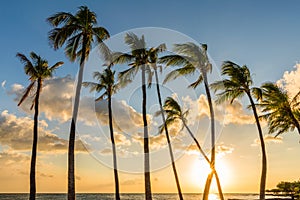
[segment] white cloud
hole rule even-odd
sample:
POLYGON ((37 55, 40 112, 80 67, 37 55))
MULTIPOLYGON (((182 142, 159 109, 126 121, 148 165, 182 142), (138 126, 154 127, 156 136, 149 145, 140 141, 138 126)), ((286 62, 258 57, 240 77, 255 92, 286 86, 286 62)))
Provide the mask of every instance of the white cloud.
POLYGON ((279 86, 283 86, 288 92, 292 97, 296 95, 300 90, 300 80, 299 82, 300 76, 300 64, 298 63, 294 66, 294 70, 290 71, 288 71, 284 72, 283 76, 279 81, 278 79, 277 83, 279 86))
MULTIPOLYGON (((7 109, 0 114, 0 143, 2 146, 7 147, 12 150, 21 151, 30 151, 32 146, 33 124, 33 120, 28 117, 18 117, 12 114, 9 114, 7 109)), ((40 152, 46 152, 50 153, 61 152, 67 152, 68 141, 59 137, 50 130, 47 130, 48 124, 44 121, 39 121, 38 150, 40 152)), ((76 150, 85 152, 86 150, 85 146, 83 145, 81 141, 76 141, 76 150)))
POLYGON ((1 84, 2 88, 5 89, 6 81, 5 79, 1 84))

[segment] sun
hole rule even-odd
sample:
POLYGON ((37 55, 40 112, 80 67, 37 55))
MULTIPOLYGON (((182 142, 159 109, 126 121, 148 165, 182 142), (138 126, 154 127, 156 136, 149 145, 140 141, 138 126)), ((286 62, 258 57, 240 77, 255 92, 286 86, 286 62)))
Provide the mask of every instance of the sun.
MULTIPOLYGON (((199 187, 204 188, 205 183, 207 176, 211 171, 209 164, 203 159, 195 158, 192 162, 190 166, 191 166, 189 170, 190 182, 195 186, 199 187)), ((220 158, 217 158, 216 163, 216 168, 221 184, 222 188, 226 188, 227 187, 225 186, 230 184, 231 177, 230 174, 230 168, 229 168, 227 163, 224 159, 220 158)), ((213 193, 218 193, 217 186, 214 178, 211 187, 211 192, 213 193)))

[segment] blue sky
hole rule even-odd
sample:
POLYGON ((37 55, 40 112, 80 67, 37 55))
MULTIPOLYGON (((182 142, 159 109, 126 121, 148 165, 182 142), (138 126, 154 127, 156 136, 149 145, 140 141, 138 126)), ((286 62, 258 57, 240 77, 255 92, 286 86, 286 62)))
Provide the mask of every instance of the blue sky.
MULTIPOLYGON (((56 71, 55 77, 63 77, 70 75, 75 78, 78 67, 78 63, 70 63, 63 54, 63 50, 54 51, 48 44, 47 34, 51 27, 46 22, 46 18, 57 12, 65 11, 74 13, 80 5, 86 5, 97 14, 99 25, 107 28, 112 36, 121 32, 135 28, 152 27, 168 28, 182 33, 199 42, 208 44, 208 52, 219 68, 222 61, 231 60, 241 65, 246 64, 253 74, 254 84, 259 85, 266 81, 276 81, 282 78, 284 72, 293 70, 293 66, 300 60, 300 11, 300 2, 295 0, 287 1, 245 1, 239 0, 221 1, 161 1, 157 0, 147 1, 103 1, 81 0, 63 1, 59 0, 43 1, 32 0, 24 1, 11 0, 1 2, 0 15, 1 32, 0 43, 1 59, 0 66, 2 70, 0 77, 0 83, 6 81, 5 88, 0 88, 0 113, 4 110, 8 110, 8 114, 3 115, 8 119, 16 117, 20 123, 24 120, 21 116, 32 116, 17 107, 12 95, 6 95, 12 85, 16 83, 24 86, 28 85, 28 79, 23 70, 23 66, 15 56, 18 51, 27 55, 33 50, 49 61, 50 65, 58 61, 64 61, 65 65, 56 71)), ((254 147, 253 141, 257 138, 256 127, 252 124, 242 125, 238 123, 225 126, 223 135, 220 140, 221 144, 226 143, 228 152, 232 149, 236 149, 233 154, 229 154, 222 162, 234 163, 235 167, 244 162, 239 169, 231 169, 240 171, 231 180, 249 179, 249 183, 238 185, 228 183, 227 191, 256 191, 259 161, 258 160, 259 148, 254 147), (256 174, 243 174, 243 170, 254 170, 256 174), (257 162, 254 166, 247 164, 247 161, 257 162)), ((293 179, 293 173, 299 174, 299 161, 289 159, 299 151, 298 143, 295 144, 295 135, 288 135, 285 143, 278 148, 273 143, 268 146, 275 153, 270 156, 275 167, 271 169, 270 187, 283 178, 293 179), (281 157, 291 162, 284 167, 294 166, 286 176, 280 168, 281 157), (273 175, 280 174, 278 178, 273 175)), ((56 134, 63 138, 67 138, 68 120, 62 119, 51 121, 44 112, 40 118, 45 119, 50 128, 45 126, 42 131, 56 134)), ((65 160, 66 155, 59 155, 49 158, 46 154, 42 161, 47 165, 43 169, 59 170, 54 176, 64 180, 65 160), (52 165, 58 161, 60 164, 52 165)), ((92 172, 99 172, 90 156, 83 155, 80 171, 82 177, 86 176, 93 180, 92 172), (84 170, 93 164, 93 168, 89 174, 84 170), (86 160, 89 164, 84 166, 86 160)), ((78 183, 82 191, 99 191, 86 189, 90 185, 94 187, 93 182, 78 183)), ((191 158, 184 157, 179 163, 179 168, 185 169, 185 162, 193 162, 191 158)), ((16 175, 14 181, 26 183, 27 177, 20 177, 16 175)), ((103 184, 109 185, 110 177, 108 177, 109 171, 105 176, 103 184)), ((128 187, 125 191, 142 191, 136 187, 132 188, 128 187)), ((185 102, 195 106, 196 102, 185 98, 185 102)), ((161 171, 157 176, 166 176, 170 172, 161 171)), ((45 191, 65 191, 54 187, 45 191)), ((139 149, 138 143, 132 142, 135 149, 139 149)), ((124 179, 131 180, 129 175, 123 174, 124 179)), ((64 87, 72 90, 72 83, 64 87)), ((43 180, 44 188, 50 183, 43 180)), ((163 190, 174 192, 173 187, 163 190)), ((107 168, 100 166, 101 170, 108 172, 107 168)), ((14 188, 4 187, 9 191, 14 191, 14 188)), ((0 150, 7 149, 2 143, 0 150)), ((26 191, 23 186, 17 191, 26 191)), ((105 192, 113 191, 110 186, 105 192)), ((120 141, 128 141, 120 136, 120 141)), ((194 192, 193 188, 184 190, 194 192)), ((104 125, 103 131, 108 130, 104 125)), ((0 186, 6 182, 0 182, 0 186)), ((54 85, 59 89, 59 85, 54 85)), ((119 104, 126 107, 127 105, 119 104)), ((134 114, 138 115, 135 110, 134 114)))
MULTIPOLYGON (((300 42, 298 38, 300 27, 298 21, 300 14, 298 10, 299 2, 293 1, 286 3, 282 1, 233 1, 174 1, 170 2, 164 1, 146 1, 137 3, 124 1, 84 1, 98 16, 99 24, 107 28, 112 35, 134 28, 150 26, 168 28, 181 32, 200 42, 206 42, 209 46, 209 53, 218 64, 224 60, 232 60, 240 64, 247 64, 256 75, 257 81, 260 82, 266 79, 265 74, 272 69, 272 76, 270 80, 279 78, 285 70, 294 64, 298 59, 300 42)), ((48 1, 7 1, 2 4, 1 12, 2 36, 0 40, 2 48, 2 67, 8 69, 3 72, 1 79, 7 79, 4 77, 11 77, 8 81, 24 80, 18 61, 15 57, 16 52, 28 53, 33 50, 48 58, 50 62, 65 60, 65 57, 49 48, 47 37, 50 26, 44 21, 48 16, 59 11, 74 11, 84 2, 80 1, 54 1, 48 1)), ((76 72, 76 68, 68 65, 58 72, 60 74, 76 72)))

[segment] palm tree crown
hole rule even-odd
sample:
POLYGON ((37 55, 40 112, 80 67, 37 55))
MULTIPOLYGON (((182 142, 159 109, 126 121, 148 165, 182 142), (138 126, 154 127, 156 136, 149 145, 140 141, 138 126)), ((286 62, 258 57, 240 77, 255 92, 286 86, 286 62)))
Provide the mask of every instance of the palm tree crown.
POLYGON ((221 103, 226 101, 230 101, 231 104, 234 100, 234 99, 239 98, 246 94, 252 95, 258 99, 258 100, 262 98, 262 94, 260 88, 254 87, 252 87, 253 82, 251 76, 251 74, 247 66, 245 65, 241 67, 234 63, 230 61, 225 61, 222 66, 222 70, 221 74, 227 76, 228 76, 228 78, 220 81, 218 81, 210 85, 210 86, 214 91, 221 90, 222 90, 222 92, 217 94, 219 95, 218 96, 217 103, 221 103))
MULTIPOLYGON (((58 62, 52 66, 51 67, 48 65, 48 61, 40 57, 40 56, 33 52, 30 53, 31 62, 24 54, 18 53, 16 55, 24 65, 24 70, 26 74, 31 78, 28 79, 32 82, 31 83, 26 89, 24 94, 18 104, 19 107, 28 96, 31 91, 34 87, 34 86, 38 81, 39 80, 43 80, 47 78, 51 78, 55 69, 56 69, 60 66, 63 65, 63 62, 58 62)), ((31 108, 32 109, 34 105, 34 100, 31 108)), ((35 94, 36 96, 36 91, 35 94)))
POLYGON ((212 66, 208 59, 206 52, 207 48, 207 44, 202 44, 201 47, 193 43, 187 43, 183 44, 174 44, 174 52, 178 53, 175 55, 171 55, 163 56, 158 62, 166 64, 166 66, 180 66, 179 68, 174 70, 167 75, 164 82, 169 81, 183 75, 189 75, 195 73, 196 69, 200 71, 200 74, 197 80, 190 85, 190 87, 196 88, 203 80, 207 78, 207 73, 210 73, 212 69, 212 66))
POLYGON ((284 89, 273 83, 266 83, 261 86, 262 90, 263 98, 259 105, 263 109, 262 111, 266 113, 260 117, 267 119, 269 127, 269 133, 276 133, 276 136, 290 130, 292 131, 296 128, 300 135, 300 123, 299 125, 300 116, 299 101, 297 101, 299 98, 300 92, 293 97, 294 98, 289 97, 288 93, 284 89))
POLYGON ((93 43, 98 43, 100 48, 106 48, 102 41, 110 37, 108 31, 103 27, 96 27, 97 23, 97 17, 95 13, 89 10, 89 8, 85 6, 80 6, 79 9, 75 15, 67 12, 60 12, 50 16, 47 20, 54 28, 49 33, 49 40, 51 44, 55 50, 61 47, 66 43, 65 50, 66 55, 71 61, 75 61, 76 58, 84 58, 84 60, 79 61, 82 62, 88 58, 93 43))
POLYGON ((115 71, 113 71, 109 68, 106 68, 102 73, 98 72, 94 72, 92 77, 98 81, 97 83, 91 82, 85 82, 84 81, 83 86, 88 87, 90 88, 90 92, 96 91, 98 93, 102 92, 102 94, 94 101, 99 101, 104 99, 110 95, 110 96, 117 92, 117 91, 119 87, 116 83, 115 85, 115 80, 114 75, 115 77, 115 71))

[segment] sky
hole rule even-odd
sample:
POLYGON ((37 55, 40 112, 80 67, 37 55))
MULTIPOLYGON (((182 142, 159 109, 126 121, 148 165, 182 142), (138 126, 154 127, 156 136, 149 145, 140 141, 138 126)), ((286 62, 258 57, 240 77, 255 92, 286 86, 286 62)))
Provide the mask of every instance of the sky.
MULTIPOLYGON (((241 65, 247 64, 252 73, 254 85, 258 86, 267 81, 283 83, 290 94, 295 94, 299 89, 300 68, 299 11, 300 2, 293 0, 288 2, 280 1, 171 1, 93 1, 89 0, 59 1, 22 1, 10 0, 2 3, 0 15, 1 33, 0 41, 1 47, 0 102, 0 192, 29 192, 29 166, 32 138, 33 112, 29 110, 30 100, 26 101, 23 106, 17 108, 17 103, 29 82, 22 65, 15 56, 18 51, 28 56, 32 50, 48 60, 50 65, 62 60, 65 64, 57 70, 53 78, 45 81, 40 104, 39 138, 37 170, 37 192, 66 192, 67 184, 67 141, 74 89, 74 83, 78 68, 78 63, 72 63, 66 58, 62 49, 55 51, 50 47, 47 34, 51 28, 45 19, 54 13, 64 11, 74 13, 80 5, 86 5, 97 14, 99 25, 105 27, 111 35, 111 44, 116 43, 118 48, 125 48, 122 39, 127 31, 134 31, 144 34, 149 46, 158 41, 150 39, 164 38, 171 52, 172 48, 167 42, 193 41, 208 44, 208 53, 214 64, 213 75, 209 75, 210 83, 218 79, 222 61, 229 60, 241 65)), ((257 131, 251 112, 245 108, 248 104, 247 99, 235 100, 232 105, 226 104, 215 107, 218 138, 217 143, 217 166, 224 192, 258 192, 261 166, 257 131)), ((111 153, 109 140, 106 101, 94 103, 93 99, 96 95, 83 88, 82 102, 80 108, 76 147, 76 187, 78 192, 113 192, 113 172, 111 166, 111 153)), ((121 192, 143 192, 143 162, 141 132, 141 108, 139 80, 138 75, 133 83, 119 92, 113 100, 114 120, 120 175, 121 192)), ((268 163, 267 188, 274 188, 280 180, 293 181, 299 179, 299 135, 295 132, 289 132, 275 139, 268 133, 268 126, 263 122, 263 129, 267 145, 268 163)), ((154 88, 148 90, 148 114, 150 137, 152 180, 153 192, 177 192, 168 155, 165 136, 157 133, 157 129, 161 122, 154 114, 158 109, 154 88)), ((177 167, 183 192, 202 192, 209 166, 197 153, 185 130, 180 131, 180 124, 175 124, 171 129, 177 167)), ((209 130, 207 102, 202 84, 197 90, 185 89, 187 85, 194 77, 186 78, 181 78, 162 86, 162 97, 172 95, 178 99, 183 108, 191 110, 188 119, 189 125, 209 153, 209 130)), ((88 81, 92 72, 98 69, 97 51, 93 51, 87 64, 85 77, 88 81)), ((217 191, 214 183, 211 191, 217 191)))

